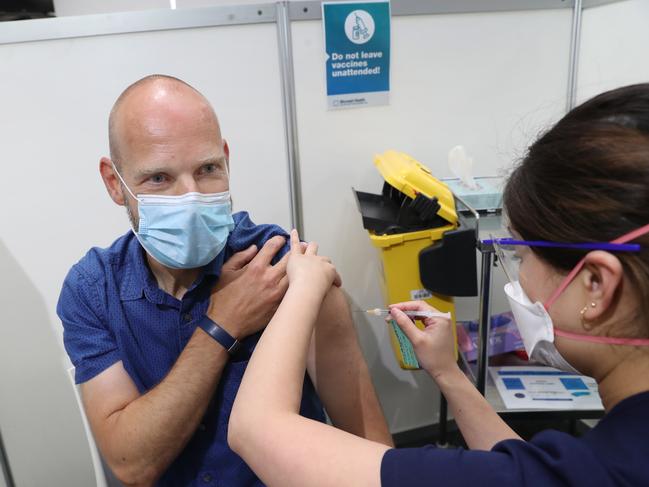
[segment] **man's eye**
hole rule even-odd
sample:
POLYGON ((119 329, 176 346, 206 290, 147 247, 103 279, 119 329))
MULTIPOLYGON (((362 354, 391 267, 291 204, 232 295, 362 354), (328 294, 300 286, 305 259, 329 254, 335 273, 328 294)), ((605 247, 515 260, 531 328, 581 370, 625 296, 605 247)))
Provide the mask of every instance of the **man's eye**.
POLYGON ((209 176, 220 177, 226 176, 226 172, 221 164, 209 163, 201 167, 200 172, 201 175, 209 176))
POLYGON ((158 174, 151 176, 149 179, 149 181, 155 184, 160 184, 166 181, 166 179, 164 175, 162 174, 158 174))
POLYGON ((213 174, 219 172, 221 172, 219 166, 215 165, 217 164, 209 163, 211 164, 207 164, 202 167, 202 172, 205 174, 213 174))

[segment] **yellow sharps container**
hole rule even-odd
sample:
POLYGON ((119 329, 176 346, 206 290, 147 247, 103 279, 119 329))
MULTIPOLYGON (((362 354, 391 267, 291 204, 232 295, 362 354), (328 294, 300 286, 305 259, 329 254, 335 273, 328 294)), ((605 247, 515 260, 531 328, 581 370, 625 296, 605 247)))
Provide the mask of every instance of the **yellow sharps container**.
MULTIPOLYGON (((388 151, 383 154, 375 156, 374 163, 385 180, 382 195, 377 195, 355 191, 364 226, 368 231, 372 244, 379 249, 381 257, 385 304, 414 300, 424 300, 442 312, 450 312, 455 323, 455 310, 453 296, 476 295, 477 282, 475 272, 475 231, 463 228, 456 212, 453 194, 445 184, 433 177, 429 169, 408 155, 394 151, 388 151)), ((400 366, 405 369, 418 369, 419 365, 410 342, 395 323, 390 323, 390 336, 393 349, 400 366)), ((423 324, 417 320, 417 325, 423 329, 423 324)))

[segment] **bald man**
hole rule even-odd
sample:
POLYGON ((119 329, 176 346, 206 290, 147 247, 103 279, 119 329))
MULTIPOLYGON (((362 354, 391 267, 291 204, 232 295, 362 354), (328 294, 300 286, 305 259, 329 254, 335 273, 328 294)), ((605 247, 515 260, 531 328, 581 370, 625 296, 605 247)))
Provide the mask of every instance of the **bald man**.
MULTIPOLYGON (((252 351, 287 289, 287 234, 275 225, 255 225, 244 211, 232 215, 229 191, 229 149, 211 105, 198 91, 178 79, 154 74, 129 86, 116 101, 109 118, 110 158, 102 157, 99 169, 109 195, 116 204, 125 207, 133 229, 105 249, 93 248, 71 269, 64 283, 57 309, 63 324, 65 347, 76 369, 76 382, 81 385, 84 408, 104 459, 123 483, 135 486, 217 485, 226 487, 264 485, 227 445, 227 429, 230 410, 252 351)), ((391 445, 392 441, 358 344, 348 307, 340 288, 332 288, 322 307, 311 346, 301 408, 303 416, 324 421, 323 405, 334 424, 352 433, 391 445)))

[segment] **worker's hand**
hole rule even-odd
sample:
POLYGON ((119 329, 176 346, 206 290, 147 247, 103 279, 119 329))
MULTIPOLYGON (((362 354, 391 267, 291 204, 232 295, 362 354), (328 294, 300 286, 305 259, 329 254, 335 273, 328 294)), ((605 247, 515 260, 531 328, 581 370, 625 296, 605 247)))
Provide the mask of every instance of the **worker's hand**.
POLYGON ((316 292, 321 292, 323 296, 328 292, 332 285, 341 286, 341 279, 330 259, 327 257, 317 255, 318 245, 314 241, 307 244, 300 242, 297 230, 292 230, 290 238, 291 246, 290 256, 287 267, 287 273, 290 285, 302 288, 308 288, 312 289, 316 292))
POLYGON ((254 250, 249 249, 232 257, 225 266, 226 272, 224 283, 218 282, 213 289, 207 315, 221 326, 232 336, 240 340, 255 333, 265 327, 276 310, 288 287, 288 279, 286 275, 286 269, 289 253, 273 266, 271 262, 277 253, 286 243, 285 237, 275 236, 267 241, 261 249, 247 262, 254 250))
POLYGON ((390 305, 391 314, 394 319, 413 345, 419 364, 435 379, 444 374, 457 368, 457 364, 454 351, 454 338, 451 320, 437 317, 421 319, 426 329, 419 329, 412 320, 402 311, 438 311, 423 301, 413 301, 390 305))

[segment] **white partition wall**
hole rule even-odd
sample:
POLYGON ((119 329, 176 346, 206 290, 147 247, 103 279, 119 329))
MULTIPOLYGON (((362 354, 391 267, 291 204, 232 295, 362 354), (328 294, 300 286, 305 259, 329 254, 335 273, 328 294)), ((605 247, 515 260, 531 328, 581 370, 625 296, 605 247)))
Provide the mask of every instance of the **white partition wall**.
MULTIPOLYGON (((293 23, 293 36, 297 113, 306 238, 318 240, 324 253, 332 256, 342 274, 344 285, 356 310, 383 304, 380 288, 380 265, 378 256, 362 226, 351 187, 379 193, 383 182, 372 163, 373 154, 394 148, 410 154, 428 166, 437 177, 448 176, 447 154, 452 145, 463 144, 473 157, 476 172, 481 175, 496 175, 510 167, 537 133, 562 114, 565 105, 568 74, 571 19, 571 9, 536 11, 416 16, 393 16, 392 21, 392 68, 390 106, 326 112, 323 38, 321 22, 317 21, 293 23)), ((391 431, 397 432, 437 422, 438 395, 425 373, 401 371, 394 361, 385 326, 353 313, 391 431)), ((462 316, 477 318, 477 303, 473 309, 460 309, 462 316)), ((473 302, 463 300, 465 307, 473 302)))
MULTIPOLYGON (((54 309, 66 271, 93 245, 106 246, 129 228, 125 212, 110 201, 98 174, 99 157, 107 154, 107 117, 113 101, 128 84, 149 73, 164 73, 180 77, 202 91, 214 105, 231 149, 232 192, 236 208, 250 210, 254 220, 289 226, 286 159, 275 25, 271 23, 135 33, 0 45, 0 160, 3 168, 0 183, 0 243, 3 291, 0 295, 0 422, 17 486, 91 486, 89 458, 80 427, 80 421, 64 372, 61 350, 58 344, 61 327, 54 309), (29 468, 38 460, 40 468, 29 468)), ((63 19, 55 19, 37 24, 46 27, 63 19)))
POLYGON ((649 46, 649 30, 647 26, 649 19, 649 2, 645 0, 627 0, 619 2, 590 8, 584 11, 583 18, 577 93, 579 103, 597 94, 610 89, 630 84, 649 81, 649 64, 647 60, 647 46, 649 46))

